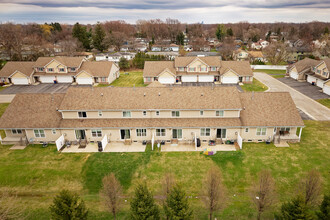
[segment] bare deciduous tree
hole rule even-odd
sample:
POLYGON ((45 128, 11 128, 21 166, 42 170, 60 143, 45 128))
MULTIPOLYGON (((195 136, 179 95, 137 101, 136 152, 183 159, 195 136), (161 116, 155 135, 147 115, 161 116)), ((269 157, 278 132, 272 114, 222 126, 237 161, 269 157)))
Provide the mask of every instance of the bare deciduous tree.
POLYGON ((114 174, 115 173, 110 173, 110 174, 104 177, 102 181, 103 185, 103 187, 101 193, 101 197, 102 195, 105 200, 105 203, 110 212, 113 214, 114 218, 115 219, 116 219, 116 215, 119 209, 120 205, 120 197, 122 192, 122 188, 119 182, 116 178, 114 174))
POLYGON ((268 208, 273 204, 275 197, 275 183, 274 179, 273 179, 270 171, 266 170, 263 170, 259 172, 259 178, 258 182, 253 188, 251 193, 252 199, 254 202, 256 206, 258 213, 257 218, 258 220, 261 218, 261 214, 268 208))
POLYGON ((222 183, 222 179, 220 170, 216 167, 211 167, 207 174, 207 176, 204 185, 205 186, 203 192, 202 191, 203 196, 203 200, 205 204, 209 211, 209 219, 211 220, 213 217, 213 213, 221 208, 224 203, 225 199, 224 194, 225 196, 224 187, 222 183))
POLYGON ((163 194, 166 198, 169 193, 170 193, 172 188, 174 187, 175 183, 175 179, 173 174, 171 173, 167 173, 164 175, 163 182, 163 194))
POLYGON ((263 52, 269 62, 274 65, 277 65, 284 61, 286 61, 288 57, 288 54, 287 49, 284 43, 278 42, 274 42, 264 49, 263 52))
POLYGON ((303 194, 305 199, 305 203, 309 205, 316 205, 317 201, 318 200, 322 189, 322 185, 320 173, 314 169, 308 172, 306 177, 303 181, 302 183, 302 187, 298 187, 304 190, 303 191, 302 194, 303 194))

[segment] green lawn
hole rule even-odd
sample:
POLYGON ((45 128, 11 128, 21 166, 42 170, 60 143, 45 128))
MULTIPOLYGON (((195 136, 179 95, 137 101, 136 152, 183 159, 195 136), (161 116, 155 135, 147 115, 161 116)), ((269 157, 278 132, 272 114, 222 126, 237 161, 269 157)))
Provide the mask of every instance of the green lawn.
POLYGON ((267 90, 268 88, 268 87, 256 79, 253 79, 253 80, 252 84, 245 84, 240 87, 244 90, 242 91, 252 92, 250 91, 262 92, 267 90))
MULTIPOLYGON (((131 87, 136 86, 134 87, 139 87, 148 86, 144 84, 143 77, 143 72, 141 71, 126 71, 130 74, 126 75, 125 76, 124 72, 121 72, 119 78, 115 80, 115 81, 111 83, 111 86, 120 87, 131 87)), ((106 86, 104 85, 98 85, 101 86, 106 86)))
POLYGON ((257 70, 253 70, 253 72, 263 72, 268 74, 275 78, 281 78, 285 77, 286 71, 287 70, 271 70, 263 69, 259 69, 257 70))
MULTIPOLYGON (((174 174, 178 182, 182 184, 190 198, 191 204, 194 210, 195 219, 207 219, 207 212, 198 197, 203 186, 203 180, 207 171, 212 165, 216 165, 222 170, 222 174, 227 191, 227 199, 226 206, 223 211, 216 213, 217 219, 256 219, 256 214, 253 203, 251 202, 249 190, 255 181, 257 173, 263 169, 270 169, 275 179, 278 197, 277 202, 273 209, 264 213, 264 219, 271 219, 275 210, 279 207, 280 203, 292 197, 296 191, 299 179, 310 169, 315 168, 321 172, 323 179, 324 191, 330 191, 330 179, 329 172, 330 162, 329 158, 330 154, 329 143, 330 122, 305 121, 306 126, 303 130, 301 143, 290 144, 291 148, 276 148, 273 144, 268 145, 261 143, 243 143, 243 151, 233 152, 219 152, 213 156, 206 156, 198 152, 173 152, 163 153, 150 151, 150 145, 145 153, 58 153, 54 144, 44 149, 39 145, 29 146, 24 150, 9 151, 9 146, 0 146, 0 191, 10 191, 18 195, 17 206, 29 211, 28 219, 49 219, 49 209, 53 196, 62 189, 68 189, 79 193, 85 201, 90 211, 90 219, 108 219, 110 215, 106 211, 100 200, 99 193, 102 177, 109 172, 114 172, 124 188, 125 199, 119 219, 128 219, 129 202, 136 184, 141 181, 147 181, 149 187, 155 195, 161 195, 161 183, 164 173, 169 172, 174 174)), ((157 199, 157 203, 161 204, 161 200, 157 199)))
POLYGON ((327 99, 322 99, 316 100, 316 101, 329 108, 330 108, 330 99, 329 98, 327 99))

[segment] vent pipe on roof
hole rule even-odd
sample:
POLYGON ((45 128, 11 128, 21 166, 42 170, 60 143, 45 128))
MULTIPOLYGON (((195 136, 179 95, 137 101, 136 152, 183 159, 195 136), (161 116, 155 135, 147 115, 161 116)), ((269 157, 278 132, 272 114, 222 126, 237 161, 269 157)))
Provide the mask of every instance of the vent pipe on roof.
POLYGON ((201 93, 201 97, 202 96, 205 94, 201 93))
POLYGON ((144 98, 146 95, 146 93, 144 93, 144 98))
POLYGON ((161 95, 159 91, 158 96, 160 96, 161 95))
POLYGON ((103 97, 103 93, 101 93, 101 97, 103 97))

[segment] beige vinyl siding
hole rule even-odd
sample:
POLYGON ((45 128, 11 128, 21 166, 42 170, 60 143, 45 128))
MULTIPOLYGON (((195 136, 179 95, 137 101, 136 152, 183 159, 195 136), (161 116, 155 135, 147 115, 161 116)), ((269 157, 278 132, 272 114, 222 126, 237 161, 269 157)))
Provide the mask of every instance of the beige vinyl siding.
POLYGON ((6 129, 8 130, 5 130, 6 137, 24 137, 25 135, 25 131, 23 128, 22 130, 21 128, 22 132, 21 134, 13 134, 11 129, 6 129))
POLYGON ((114 62, 113 64, 110 71, 109 75, 107 79, 108 79, 108 83, 110 84, 111 83, 116 79, 118 78, 119 74, 119 68, 114 62))
POLYGON ((30 138, 34 138, 32 139, 36 142, 55 142, 61 135, 61 131, 57 129, 55 134, 52 133, 52 129, 44 129, 40 128, 42 129, 36 129, 39 130, 44 130, 45 136, 44 138, 40 137, 40 138, 35 137, 34 130, 35 129, 28 129, 26 130, 26 134, 27 140, 30 140, 30 138))
MULTIPOLYGON (((146 112, 146 116, 143 115, 143 110, 139 111, 131 111, 131 118, 172 118, 172 111, 170 110, 159 110, 160 112, 160 116, 156 115, 156 110, 148 111, 150 110, 145 110, 146 112)), ((202 117, 206 118, 211 117, 219 117, 221 116, 216 116, 216 110, 206 110, 202 111, 204 112, 203 116, 200 115, 200 110, 178 110, 180 111, 180 118, 198 118, 202 117)), ((87 118, 123 118, 123 111, 102 111, 102 116, 99 116, 98 111, 87 111, 87 118)), ((224 110, 224 114, 223 118, 235 118, 239 117, 239 110, 224 110)), ((75 119, 79 118, 78 116, 78 112, 72 111, 64 111, 61 116, 65 119, 75 119)))
POLYGON ((195 72, 208 72, 208 66, 201 62, 198 59, 192 62, 192 63, 188 65, 187 72, 191 72, 189 70, 189 68, 195 68, 196 71, 192 71, 195 72), (204 68, 207 70, 205 71, 200 71, 200 68, 204 68))

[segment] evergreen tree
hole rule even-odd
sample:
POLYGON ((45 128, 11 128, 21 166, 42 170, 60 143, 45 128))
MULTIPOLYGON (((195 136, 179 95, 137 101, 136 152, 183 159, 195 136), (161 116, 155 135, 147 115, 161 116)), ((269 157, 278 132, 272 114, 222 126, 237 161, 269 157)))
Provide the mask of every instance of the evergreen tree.
POLYGON ((177 35, 176 40, 178 45, 184 45, 184 34, 181 32, 177 35))
POLYGON ((225 28, 223 24, 218 24, 216 32, 216 36, 219 41, 223 41, 225 36, 225 28))
POLYGON ((320 210, 317 212, 317 216, 319 220, 329 220, 330 218, 330 194, 328 195, 324 195, 324 198, 320 206, 320 210))
POLYGON ((313 213, 312 213, 310 208, 305 202, 302 196, 298 196, 290 201, 283 204, 282 204, 281 208, 281 212, 279 216, 276 216, 276 219, 291 220, 297 219, 306 220, 310 220, 314 219, 313 213))
POLYGON ((93 44, 95 48, 102 52, 103 51, 108 48, 105 42, 105 37, 106 35, 104 30, 100 23, 98 22, 95 27, 94 32, 92 35, 93 44))
POLYGON ((189 204, 187 197, 185 193, 179 185, 177 185, 173 187, 173 188, 170 192, 165 201, 164 208, 165 213, 167 217, 167 219, 174 220, 180 220, 178 219, 186 220, 191 219, 193 218, 192 214, 192 210, 190 209, 189 204))
POLYGON ((77 38, 82 44, 83 46, 86 50, 90 50, 91 48, 91 43, 90 33, 87 32, 87 28, 82 26, 77 22, 74 26, 72 32, 73 37, 77 38))
POLYGON ((324 34, 329 34, 329 30, 328 27, 325 27, 324 32, 324 34))
POLYGON ((49 24, 53 27, 52 31, 53 31, 56 32, 54 31, 61 32, 62 31, 62 27, 61 27, 60 23, 57 22, 49 24))
POLYGON ((85 206, 84 201, 80 199, 78 195, 74 193, 72 193, 67 190, 63 190, 54 198, 52 206, 50 206, 51 218, 57 220, 66 220, 77 219, 82 220, 87 219, 88 211, 85 206))
POLYGON ((226 30, 226 34, 229 36, 233 36, 233 32, 232 28, 230 28, 226 30))
POLYGON ((146 184, 144 183, 145 184, 140 184, 136 187, 135 191, 135 195, 132 200, 130 204, 131 206, 131 219, 138 220, 147 220, 145 219, 155 220, 160 219, 160 214, 159 209, 154 200, 153 195, 149 191, 146 184))
POLYGON ((130 64, 128 60, 126 58, 122 57, 121 56, 119 63, 120 70, 121 69, 126 70, 130 68, 130 64))

